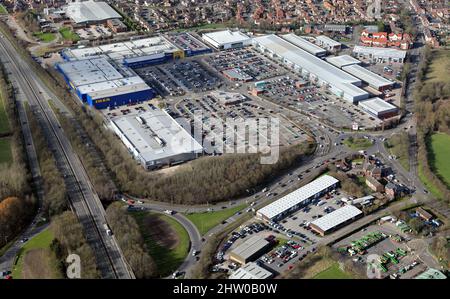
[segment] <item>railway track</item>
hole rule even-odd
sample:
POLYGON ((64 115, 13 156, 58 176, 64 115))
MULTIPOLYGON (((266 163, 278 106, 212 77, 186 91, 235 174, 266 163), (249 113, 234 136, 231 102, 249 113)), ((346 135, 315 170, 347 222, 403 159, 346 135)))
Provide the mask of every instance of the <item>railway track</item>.
MULTIPOLYGON (((102 227, 105 222, 106 224, 105 212, 91 185, 84 187, 79 178, 72 161, 58 133, 60 129, 59 125, 55 126, 56 118, 53 114, 53 122, 49 112, 50 108, 42 103, 42 98, 41 91, 33 83, 29 76, 21 66, 24 62, 15 59, 14 54, 11 54, 7 46, 0 42, 1 47, 8 58, 12 66, 18 75, 16 79, 29 100, 30 106, 36 114, 44 130, 47 130, 48 143, 53 147, 53 152, 57 162, 57 166, 64 175, 67 186, 70 191, 69 198, 70 207, 75 213, 83 226, 86 237, 93 250, 96 257, 98 267, 103 278, 134 278, 133 274, 126 263, 114 238, 107 236, 102 227), (89 205, 87 192, 92 192, 90 194, 94 201, 94 209, 89 205), (114 248, 116 246, 119 252, 116 252, 107 246, 112 244, 114 248), (122 263, 121 272, 116 266, 117 261, 122 263)), ((89 182, 84 174, 85 182, 89 182)))

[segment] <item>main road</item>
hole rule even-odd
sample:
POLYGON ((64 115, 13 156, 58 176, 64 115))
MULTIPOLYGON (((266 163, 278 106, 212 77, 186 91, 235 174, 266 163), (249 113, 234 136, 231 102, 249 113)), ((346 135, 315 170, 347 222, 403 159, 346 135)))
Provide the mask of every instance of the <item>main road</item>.
MULTIPOLYGON (((56 116, 50 106, 48 100, 44 95, 44 84, 41 80, 30 68, 28 64, 21 56, 7 37, 0 37, 0 55, 8 60, 10 68, 11 75, 28 101, 31 110, 37 118, 55 158, 57 166, 64 177, 71 208, 78 218, 83 227, 86 238, 95 255, 98 268, 103 278, 134 278, 134 274, 126 262, 114 236, 108 236, 103 226, 106 222, 105 211, 97 195, 79 158, 72 148, 70 143, 60 125, 56 116)), ((53 94, 50 98, 56 98, 53 94)))

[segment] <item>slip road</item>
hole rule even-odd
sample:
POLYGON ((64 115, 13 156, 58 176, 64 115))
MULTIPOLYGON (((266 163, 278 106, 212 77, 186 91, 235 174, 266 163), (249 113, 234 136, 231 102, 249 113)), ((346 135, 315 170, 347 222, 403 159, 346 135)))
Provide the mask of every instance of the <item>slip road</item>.
POLYGON ((205 296, 207 292, 218 294, 275 294, 277 291, 278 284, 263 283, 265 284, 251 283, 219 283, 214 287, 206 285, 192 285, 184 283, 180 283, 179 285, 175 285, 173 291, 174 294, 195 295, 205 296))

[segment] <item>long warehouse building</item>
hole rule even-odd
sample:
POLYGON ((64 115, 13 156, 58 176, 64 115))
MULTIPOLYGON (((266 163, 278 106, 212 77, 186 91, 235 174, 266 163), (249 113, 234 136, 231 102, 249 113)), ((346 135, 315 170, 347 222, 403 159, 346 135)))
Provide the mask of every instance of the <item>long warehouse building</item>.
POLYGON ((294 191, 274 202, 264 207, 257 211, 257 216, 262 219, 268 221, 278 221, 295 211, 310 203, 315 199, 320 197, 337 187, 339 180, 329 175, 325 175, 294 191))
POLYGON ((306 39, 291 33, 291 34, 282 35, 281 37, 291 43, 308 52, 309 53, 319 57, 324 57, 327 53, 327 51, 311 42, 306 39))
POLYGON ((345 66, 342 69, 352 75, 360 79, 371 87, 379 91, 383 91, 387 89, 391 89, 394 87, 395 83, 357 64, 345 66))
POLYGON ((269 279, 273 277, 273 273, 263 268, 256 263, 252 262, 250 262, 245 265, 234 272, 230 275, 229 279, 269 279))
POLYGON ((303 76, 308 78, 319 85, 324 86, 331 92, 337 96, 345 99, 350 102, 354 103, 369 98, 369 93, 358 87, 363 83, 360 80, 323 60, 303 50, 278 36, 272 34, 254 38, 253 43, 256 49, 268 53, 272 58, 279 59, 303 76))
POLYGON ((342 227, 358 218, 363 216, 362 211, 352 205, 347 205, 330 213, 314 221, 310 225, 311 229, 317 232, 323 236, 342 227))

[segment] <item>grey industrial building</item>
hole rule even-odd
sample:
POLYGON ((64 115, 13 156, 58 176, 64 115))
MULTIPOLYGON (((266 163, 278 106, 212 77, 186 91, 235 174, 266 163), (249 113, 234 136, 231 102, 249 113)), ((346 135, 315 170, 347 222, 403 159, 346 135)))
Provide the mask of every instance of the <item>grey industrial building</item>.
POLYGON ((281 37, 287 41, 295 45, 311 54, 312 54, 319 57, 324 57, 327 53, 327 51, 304 38, 291 33, 291 34, 282 35, 281 37))
POLYGON ((396 83, 383 77, 357 64, 353 64, 351 65, 343 66, 342 69, 352 75, 366 83, 371 87, 379 91, 383 91, 387 89, 392 89, 396 83))
POLYGON ((391 117, 397 115, 399 110, 398 107, 395 106, 387 102, 382 99, 376 97, 366 100, 360 101, 357 105, 370 114, 378 118, 383 119, 391 117))
POLYGON ((230 275, 229 279, 269 279, 273 277, 274 275, 273 273, 253 262, 248 263, 237 270, 230 275))
POLYGON ((230 252, 229 258, 230 260, 238 263, 243 264, 254 261, 269 250, 272 246, 272 242, 267 241, 263 236, 257 235, 250 238, 230 252))
POLYGON ((406 57, 407 51, 404 51, 392 48, 381 48, 373 47, 355 46, 353 50, 353 56, 360 58, 368 59, 369 61, 386 63, 387 62, 394 62, 403 63, 406 57))
POLYGON ((149 169, 159 168, 165 165, 172 165, 197 158, 203 151, 203 147, 182 127, 169 115, 165 112, 153 106, 145 112, 116 117, 110 120, 112 128, 135 158, 141 163, 144 168, 149 169))

